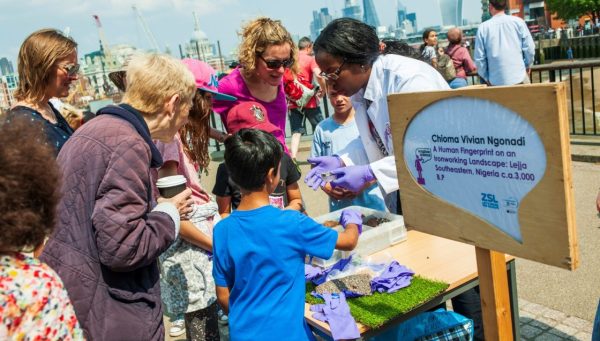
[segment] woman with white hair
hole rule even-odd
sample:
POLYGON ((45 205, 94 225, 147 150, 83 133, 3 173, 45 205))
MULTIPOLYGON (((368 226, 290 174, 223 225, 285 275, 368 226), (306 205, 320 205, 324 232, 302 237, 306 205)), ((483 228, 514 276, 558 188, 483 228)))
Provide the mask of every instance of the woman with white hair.
POLYGON ((87 339, 98 340, 160 340, 164 338, 163 316, 160 297, 158 256, 168 248, 179 234, 180 217, 191 212, 191 190, 187 189, 170 199, 158 198, 159 203, 155 206, 152 192, 151 169, 162 166, 162 158, 152 140, 170 142, 187 119, 196 87, 193 76, 181 62, 168 56, 152 54, 134 56, 127 70, 127 89, 121 105, 102 108, 96 118, 76 131, 64 145, 57 159, 63 174, 62 196, 58 208, 59 219, 55 232, 48 241, 41 258, 55 270, 63 280, 87 339))

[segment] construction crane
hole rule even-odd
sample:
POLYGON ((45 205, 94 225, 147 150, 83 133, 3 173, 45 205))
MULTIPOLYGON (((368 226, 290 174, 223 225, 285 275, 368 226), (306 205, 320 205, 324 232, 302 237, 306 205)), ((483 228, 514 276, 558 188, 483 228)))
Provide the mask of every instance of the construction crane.
POLYGON ((140 12, 134 4, 132 8, 141 26, 152 49, 153 49, 157 52, 160 52, 158 44, 152 32, 147 25, 143 17, 140 12))
POLYGON ((104 57, 104 60, 102 64, 103 84, 104 92, 107 93, 110 91, 110 86, 107 79, 106 74, 114 66, 111 51, 105 36, 101 22, 98 15, 92 15, 97 25, 100 42, 101 51, 104 57))

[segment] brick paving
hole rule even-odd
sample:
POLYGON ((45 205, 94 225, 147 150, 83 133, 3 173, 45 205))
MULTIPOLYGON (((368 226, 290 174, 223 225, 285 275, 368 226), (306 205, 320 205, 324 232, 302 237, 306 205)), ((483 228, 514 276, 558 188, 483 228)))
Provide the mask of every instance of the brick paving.
POLYGON ((540 341, 569 340, 590 341, 592 336, 593 322, 577 317, 568 315, 562 312, 523 299, 519 299, 520 328, 521 340, 528 341, 540 341))

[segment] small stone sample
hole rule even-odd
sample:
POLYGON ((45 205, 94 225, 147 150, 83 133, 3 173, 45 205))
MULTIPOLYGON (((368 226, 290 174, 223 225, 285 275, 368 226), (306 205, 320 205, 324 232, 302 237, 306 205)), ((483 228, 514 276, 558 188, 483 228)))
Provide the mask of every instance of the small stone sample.
POLYGON ((364 273, 360 273, 362 274, 351 275, 343 278, 331 280, 324 283, 316 287, 316 293, 322 294, 326 292, 331 293, 338 293, 344 290, 352 291, 353 292, 364 296, 371 295, 371 275, 364 273))
POLYGON ((363 225, 367 225, 372 227, 376 227, 384 223, 390 222, 391 221, 385 218, 380 218, 373 215, 368 215, 370 216, 363 217, 363 225))

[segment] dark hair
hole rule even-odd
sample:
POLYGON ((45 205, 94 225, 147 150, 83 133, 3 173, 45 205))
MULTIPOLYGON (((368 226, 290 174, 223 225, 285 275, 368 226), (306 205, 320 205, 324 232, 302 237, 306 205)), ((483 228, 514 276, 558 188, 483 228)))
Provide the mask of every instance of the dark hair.
POLYGON ((55 225, 56 209, 59 198, 59 173, 51 147, 40 139, 39 133, 44 127, 31 128, 31 124, 39 124, 20 117, 10 116, 0 119, 0 187, 0 229, 2 237, 0 241, 0 252, 31 251, 42 243, 47 236, 51 233, 55 225))
POLYGON ((496 10, 505 10, 507 5, 507 4, 506 0, 489 0, 489 4, 493 6, 496 10))
POLYGON ((399 40, 392 38, 385 38, 381 41, 385 46, 382 52, 384 54, 394 54, 403 56, 419 60, 423 60, 421 54, 414 48, 409 45, 404 41, 399 40))
POLYGON ((429 36, 431 32, 435 32, 435 30, 430 28, 425 30, 424 31, 422 36, 423 42, 423 43, 420 47, 421 54, 427 45, 425 41, 429 36))
POLYGON ((375 28, 355 19, 347 18, 339 18, 329 23, 321 32, 314 44, 313 48, 316 54, 321 51, 325 52, 335 57, 342 57, 349 63, 371 66, 380 54, 379 47, 379 39, 377 36, 375 28))
POLYGON ((282 157, 283 149, 281 144, 273 135, 260 130, 243 128, 230 137, 225 142, 225 162, 231 178, 240 188, 249 191, 259 191, 265 184, 265 178, 268 173, 269 169, 274 168, 276 174, 282 157))
POLYGON ((312 42, 310 38, 308 37, 303 37, 299 40, 298 44, 298 48, 301 50, 302 50, 311 46, 312 44, 312 42))

